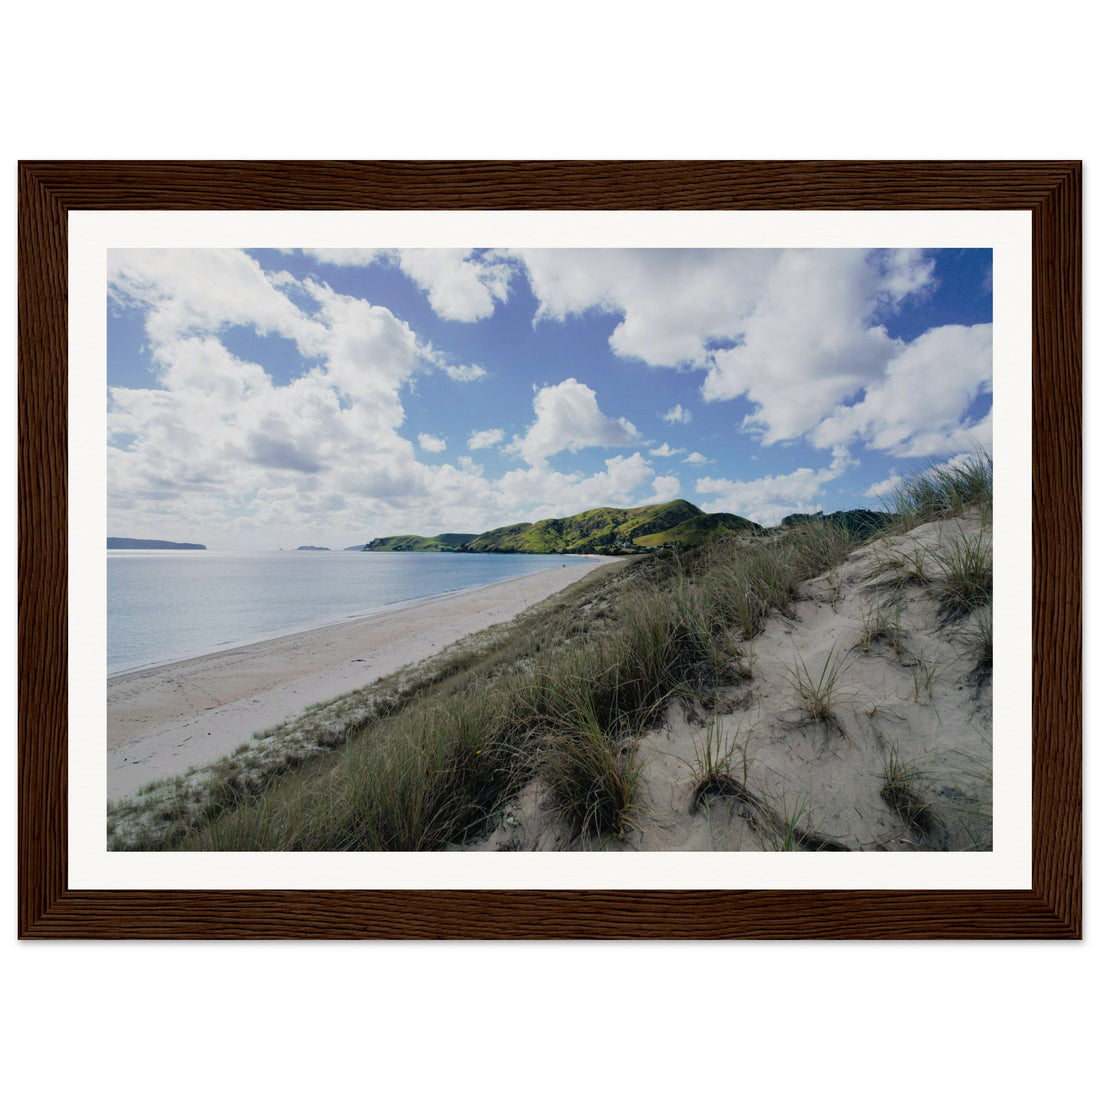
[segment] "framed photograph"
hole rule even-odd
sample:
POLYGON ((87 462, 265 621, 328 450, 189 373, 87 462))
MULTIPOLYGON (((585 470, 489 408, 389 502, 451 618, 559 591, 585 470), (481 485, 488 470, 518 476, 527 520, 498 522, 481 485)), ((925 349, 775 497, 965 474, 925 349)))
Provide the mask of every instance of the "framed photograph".
POLYGON ((22 938, 453 938, 458 939, 1079 938, 1081 934, 1081 163, 1074 162, 21 162, 19 169, 19 933, 22 938))

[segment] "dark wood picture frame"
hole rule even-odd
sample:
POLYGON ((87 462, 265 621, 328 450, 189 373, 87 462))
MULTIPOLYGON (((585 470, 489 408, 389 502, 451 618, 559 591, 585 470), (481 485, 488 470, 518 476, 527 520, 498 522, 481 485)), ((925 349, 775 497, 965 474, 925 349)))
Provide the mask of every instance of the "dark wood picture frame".
POLYGON ((1081 464, 1082 446, 1082 167, 1080 162, 43 162, 19 164, 19 262, 19 509, 18 930, 21 938, 335 938, 598 939, 633 938, 1080 938, 1082 926, 1081 464), (1024 210, 1032 213, 1033 375, 1033 543, 1032 888, 1028 890, 907 890, 619 891, 72 890, 68 888, 67 457, 67 214, 79 210, 214 210, 479 209, 575 210, 1024 210))

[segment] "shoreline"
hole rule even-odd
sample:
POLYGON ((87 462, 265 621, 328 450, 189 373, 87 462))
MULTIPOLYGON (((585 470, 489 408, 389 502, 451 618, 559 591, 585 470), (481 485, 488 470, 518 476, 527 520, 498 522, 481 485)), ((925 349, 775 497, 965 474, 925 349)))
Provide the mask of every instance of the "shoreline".
POLYGON ((407 665, 421 661, 467 635, 508 620, 617 558, 592 557, 564 570, 550 570, 439 595, 339 621, 180 660, 115 673, 107 678, 107 799, 130 795, 146 784, 225 757, 254 734, 300 714, 306 708, 360 688, 407 665))
MULTIPOLYGON (((330 626, 343 624, 378 615, 409 609, 431 601, 445 599, 521 579, 525 575, 461 587, 405 600, 372 609, 334 617, 321 618, 299 626, 254 634, 237 640, 219 643, 214 648, 185 651, 166 656, 159 656, 143 662, 107 672, 107 684, 118 678, 206 657, 227 654, 239 649, 330 626)), ((570 556, 575 558, 577 563, 589 563, 594 561, 604 564, 620 560, 620 557, 586 554, 570 556)), ((112 551, 112 553, 142 553, 135 551, 112 551)), ((566 568, 575 568, 571 562, 566 568)), ((158 551, 145 553, 164 553, 158 551)))

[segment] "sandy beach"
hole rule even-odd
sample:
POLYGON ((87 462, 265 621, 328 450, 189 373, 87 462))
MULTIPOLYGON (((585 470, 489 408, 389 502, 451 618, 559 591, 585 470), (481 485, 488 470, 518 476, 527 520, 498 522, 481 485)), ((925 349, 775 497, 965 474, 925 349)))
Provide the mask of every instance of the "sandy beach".
POLYGON ((506 581, 208 655, 107 678, 107 792, 109 800, 133 793, 146 784, 222 758, 256 733, 292 717, 308 707, 362 687, 409 664, 427 658, 466 635, 506 621, 614 559, 588 557, 577 564, 506 581))

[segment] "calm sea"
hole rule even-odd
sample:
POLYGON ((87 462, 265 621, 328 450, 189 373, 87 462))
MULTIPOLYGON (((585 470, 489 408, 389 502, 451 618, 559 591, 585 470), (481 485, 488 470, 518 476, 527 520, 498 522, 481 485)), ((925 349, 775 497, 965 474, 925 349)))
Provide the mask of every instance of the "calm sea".
POLYGON ((548 555, 465 555, 441 553, 294 552, 224 553, 205 551, 107 551, 107 674, 188 657, 338 621, 417 600, 580 563, 580 558, 548 555))

